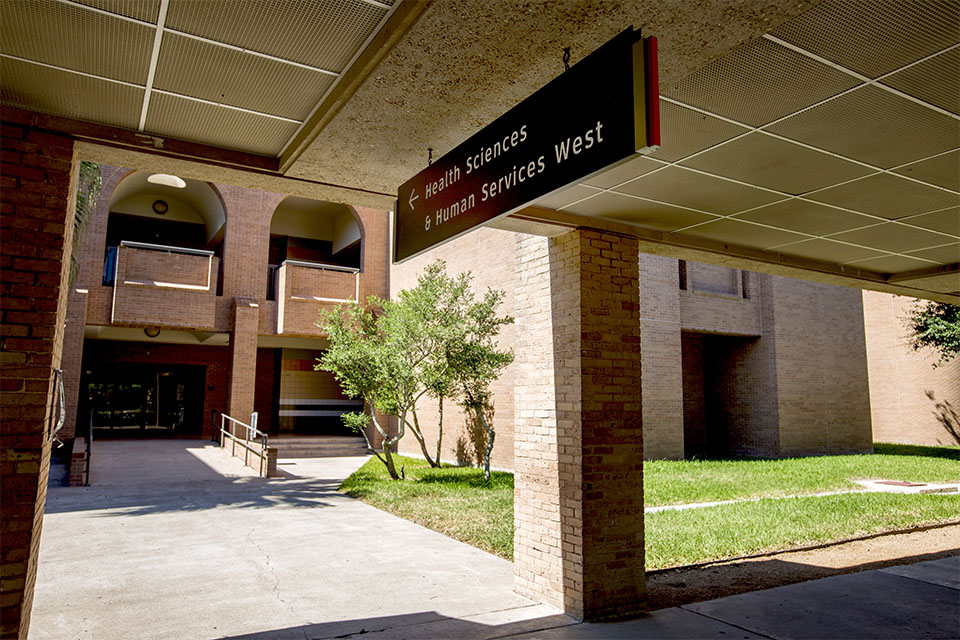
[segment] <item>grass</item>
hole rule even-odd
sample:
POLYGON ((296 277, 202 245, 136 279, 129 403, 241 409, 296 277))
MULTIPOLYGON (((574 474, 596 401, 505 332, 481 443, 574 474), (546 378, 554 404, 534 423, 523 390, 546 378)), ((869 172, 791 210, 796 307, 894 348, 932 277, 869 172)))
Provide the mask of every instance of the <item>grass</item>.
POLYGON ((396 466, 404 465, 406 480, 401 482, 391 480, 383 464, 375 458, 370 459, 341 485, 340 490, 369 504, 504 558, 512 559, 513 541, 513 474, 493 471, 489 482, 485 481, 481 469, 447 466, 438 469, 430 468, 424 460, 396 456, 396 466))
POLYGON ((653 506, 803 494, 830 491, 859 489, 853 479, 878 479, 929 482, 960 481, 960 447, 930 447, 877 443, 874 454, 775 459, 750 458, 738 459, 697 459, 677 461, 655 460, 644 463, 644 498, 646 506, 653 506))
POLYGON ((646 567, 651 570, 842 540, 866 534, 960 520, 960 496, 874 493, 757 501, 707 508, 649 513, 645 517, 646 567))
MULTIPOLYGON (((689 510, 649 513, 645 516, 647 569, 656 569, 828 542, 866 534, 960 520, 960 495, 857 494, 765 500, 689 510)), ((775 460, 762 459, 654 461, 644 463, 645 506, 769 497, 859 488, 851 479, 878 478, 927 482, 960 482, 960 447, 921 447, 909 445, 877 444, 873 455, 829 456, 775 460)), ((513 475, 494 471, 488 484, 479 469, 457 467, 431 468, 421 460, 401 457, 397 464, 405 465, 406 481, 391 481, 381 463, 373 458, 343 483, 341 490, 372 505, 502 557, 513 558, 513 475)))

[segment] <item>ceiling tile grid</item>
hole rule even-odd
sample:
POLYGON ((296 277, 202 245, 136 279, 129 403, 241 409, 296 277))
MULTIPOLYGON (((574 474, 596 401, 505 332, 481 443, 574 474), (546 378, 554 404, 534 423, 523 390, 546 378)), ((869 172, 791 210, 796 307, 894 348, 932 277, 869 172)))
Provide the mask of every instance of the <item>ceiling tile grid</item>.
POLYGON ((590 183, 608 190, 564 210, 698 237, 888 273, 958 262, 954 242, 960 235, 960 122, 955 106, 960 77, 956 64, 960 31, 949 26, 957 19, 929 3, 907 2, 913 23, 900 30, 904 9, 899 2, 878 2, 865 27, 862 3, 830 1, 801 16, 770 37, 751 43, 678 84, 662 97, 663 147, 651 157, 667 166, 652 171, 648 162, 635 180, 626 180, 622 168, 615 177, 597 176, 590 183), (868 42, 899 33, 875 61, 828 41, 827 35, 849 32, 868 42), (720 217, 685 226, 669 223, 670 206, 720 217), (654 227, 637 203, 632 217, 628 201, 610 196, 620 194, 656 202, 662 207, 654 227))
POLYGON ((248 55, 243 52, 170 33, 164 36, 153 87, 182 95, 192 96, 272 115, 301 121, 305 119, 336 78, 330 75, 266 58, 248 55), (259 79, 255 85, 250 84, 250 78, 259 79))
POLYGON ((875 78, 902 67, 956 43, 957 34, 960 29, 960 5, 954 0, 834 0, 823 3, 772 31, 773 35, 863 75, 875 78))
POLYGON ((394 0, 270 0, 167 0, 0 0, 0 59, 10 72, 3 77, 2 101, 7 105, 251 152, 278 155, 389 15, 394 0), (198 122, 181 120, 184 111, 203 115, 198 122), (172 113, 158 113, 162 105, 174 108, 172 113), (64 87, 70 87, 70 96, 60 95, 64 87), (248 122, 251 132, 236 126, 248 122))
POLYGON ((128 84, 108 81, 7 58, 0 58, 0 75, 3 79, 3 84, 0 88, 0 101, 12 106, 31 110, 37 104, 46 104, 50 113, 72 112, 84 120, 118 127, 137 128, 144 89, 128 84), (112 108, 108 110, 102 108, 102 104, 111 104, 112 108))
POLYGON ((142 85, 146 82, 155 31, 148 26, 74 5, 48 0, 3 0, 0 4, 0 52, 7 55, 103 77, 142 85), (50 46, 50 42, 56 42, 58 46, 50 46))

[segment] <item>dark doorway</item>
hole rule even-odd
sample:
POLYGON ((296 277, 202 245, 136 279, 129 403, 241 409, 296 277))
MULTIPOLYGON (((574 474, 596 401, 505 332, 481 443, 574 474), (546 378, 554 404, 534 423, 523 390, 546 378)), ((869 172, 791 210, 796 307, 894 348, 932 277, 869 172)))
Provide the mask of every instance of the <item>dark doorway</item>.
POLYGON ((89 416, 92 410, 95 437, 121 438, 126 437, 198 437, 202 431, 206 367, 197 365, 137 364, 114 364, 110 366, 85 371, 81 383, 82 396, 86 401, 86 406, 81 408, 81 415, 89 416))

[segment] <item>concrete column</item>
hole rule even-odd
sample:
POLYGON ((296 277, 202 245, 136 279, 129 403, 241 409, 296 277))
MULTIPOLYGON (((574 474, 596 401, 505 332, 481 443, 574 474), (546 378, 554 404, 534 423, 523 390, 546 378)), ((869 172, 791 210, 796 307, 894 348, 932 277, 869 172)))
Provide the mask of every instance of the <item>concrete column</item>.
POLYGON ((3 167, 0 178, 3 190, 0 242, 0 391, 0 422, 3 428, 0 443, 0 537, 2 544, 0 587, 0 636, 4 638, 27 638, 31 611, 51 449, 45 433, 54 413, 54 369, 60 367, 61 361, 73 225, 76 155, 73 139, 32 128, 25 123, 3 122, 0 128, 3 150, 3 167))
MULTIPOLYGON (((239 297, 234 299, 233 320, 233 331, 230 337, 230 382, 227 414, 236 419, 249 424, 254 408, 256 378, 257 344, 259 321, 259 305, 253 298, 239 297)), ((238 437, 245 434, 237 432, 238 437)))
POLYGON ((517 285, 517 368, 515 456, 516 475, 515 536, 516 588, 520 593, 558 607, 579 618, 593 619, 636 612, 641 608, 645 586, 643 528, 641 379, 637 241, 591 230, 578 230, 553 239, 521 238, 519 278, 517 285))

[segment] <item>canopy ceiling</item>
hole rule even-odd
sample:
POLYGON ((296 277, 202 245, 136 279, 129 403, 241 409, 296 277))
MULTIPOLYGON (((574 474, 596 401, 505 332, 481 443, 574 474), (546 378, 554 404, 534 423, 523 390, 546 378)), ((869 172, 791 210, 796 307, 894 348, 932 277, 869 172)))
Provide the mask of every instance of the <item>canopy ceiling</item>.
POLYGON ((661 2, 657 0, 523 3, 518 0, 403 2, 388 0, 229 0, 6 0, 0 4, 0 99, 7 113, 12 108, 54 116, 37 123, 68 131, 91 143, 86 153, 140 168, 150 167, 253 186, 310 196, 390 208, 398 186, 425 166, 428 147, 441 156, 562 71, 561 47, 571 46, 574 62, 630 24, 660 40, 662 145, 658 151, 552 194, 498 226, 540 234, 579 225, 603 228, 639 236, 644 250, 794 276, 960 302, 960 0, 833 0, 781 3, 752 0, 661 2))

